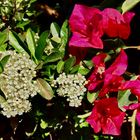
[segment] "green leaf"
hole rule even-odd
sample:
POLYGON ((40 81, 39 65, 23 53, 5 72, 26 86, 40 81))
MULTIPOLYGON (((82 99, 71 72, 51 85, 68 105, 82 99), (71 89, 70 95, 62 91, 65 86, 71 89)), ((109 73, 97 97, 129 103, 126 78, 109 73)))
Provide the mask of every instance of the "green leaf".
POLYGON ((25 29, 23 28, 31 22, 32 21, 28 20, 26 21, 22 21, 18 23, 16 27, 19 28, 21 28, 23 30, 25 29))
POLYGON ((0 75, 2 73, 4 69, 2 64, 1 63, 0 61, 0 75))
POLYGON ((63 58, 63 54, 60 52, 54 52, 52 53, 48 56, 46 57, 45 62, 46 63, 51 62, 55 62, 63 58))
POLYGON ((35 52, 36 58, 39 60, 41 60, 44 50, 45 49, 47 44, 46 39, 47 39, 49 35, 49 31, 46 31, 42 33, 38 41, 38 42, 35 52))
POLYGON ((78 73, 80 73, 82 75, 86 75, 91 71, 89 69, 82 66, 81 65, 78 71, 78 73))
POLYGON ((83 65, 84 65, 89 69, 91 69, 93 67, 93 63, 92 60, 85 60, 83 61, 83 65))
POLYGON ((67 45, 69 34, 68 21, 69 20, 65 20, 62 26, 60 31, 61 43, 59 50, 62 52, 66 51, 65 50, 66 45, 67 45))
POLYGON ((61 43, 61 38, 56 36, 54 36, 50 39, 53 41, 57 43, 61 43))
POLYGON ((89 126, 88 122, 85 121, 85 122, 80 123, 80 128, 87 127, 89 126))
POLYGON ((4 44, 0 46, 0 50, 1 52, 6 51, 7 45, 8 44, 4 44))
POLYGON ((76 62, 76 58, 77 57, 73 56, 71 57, 65 61, 64 68, 65 73, 69 73, 69 72, 75 63, 76 62))
POLYGON ((40 78, 37 79, 37 84, 40 91, 39 94, 44 98, 48 100, 51 100, 53 98, 54 94, 52 89, 50 85, 44 80, 40 78))
POLYGON ((87 94, 87 98, 90 103, 93 103, 96 99, 98 96, 98 92, 90 93, 89 91, 87 94))
POLYGON ((64 61, 60 60, 57 65, 57 72, 60 73, 61 73, 64 68, 64 61))
POLYGON ((51 22, 50 29, 52 36, 59 37, 60 28, 58 24, 54 22, 52 24, 51 22))
POLYGON ((140 0, 125 0, 124 3, 123 3, 121 8, 123 12, 124 13, 130 10, 131 9, 140 2, 140 0))
POLYGON ((10 57, 10 55, 6 55, 8 56, 3 57, 0 62, 2 64, 3 68, 4 68, 6 64, 10 57))
POLYGON ((28 48, 26 46, 23 42, 19 37, 16 32, 12 31, 9 31, 9 42, 16 51, 20 53, 22 52, 26 52, 24 51, 28 48))
POLYGON ((34 58, 36 58, 35 55, 35 46, 36 48, 34 36, 32 30, 29 28, 27 31, 26 36, 26 40, 28 47, 29 50, 31 54, 34 58))
POLYGON ((7 40, 7 33, 5 32, 0 32, 0 48, 2 44, 3 45, 7 40))
POLYGON ((73 66, 70 72, 71 74, 76 73, 78 72, 80 65, 76 65, 74 66, 73 66))
POLYGON ((125 111, 125 108, 124 110, 123 106, 127 106, 132 103, 136 103, 137 101, 137 99, 131 100, 130 99, 131 94, 132 95, 130 91, 131 90, 126 90, 124 91, 119 91, 118 94, 118 104, 119 108, 123 111, 125 111))

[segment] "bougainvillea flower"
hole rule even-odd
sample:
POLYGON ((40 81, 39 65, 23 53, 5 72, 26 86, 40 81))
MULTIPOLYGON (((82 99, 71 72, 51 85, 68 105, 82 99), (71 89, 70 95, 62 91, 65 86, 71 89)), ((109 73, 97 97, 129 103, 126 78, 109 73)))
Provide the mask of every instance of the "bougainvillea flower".
MULTIPOLYGON (((105 64, 104 62, 107 55, 103 53, 104 54, 99 54, 92 59, 93 62, 95 66, 95 68, 92 73, 88 79, 88 84, 86 85, 89 91, 93 91, 99 86, 102 84, 103 86, 102 93, 103 91, 102 95, 106 95, 104 94, 108 92, 116 91, 116 88, 119 88, 120 84, 122 83, 123 79, 121 76, 126 70, 127 68, 127 56, 123 49, 118 56, 111 66, 107 69, 105 71, 105 64)), ((100 94, 101 96, 101 93, 100 94)))
POLYGON ((126 13, 122 15, 118 10, 111 8, 107 8, 102 11, 103 19, 103 23, 104 33, 108 35, 110 37, 119 37, 123 39, 127 39, 129 37, 130 33, 130 23, 132 19, 135 14, 132 12, 126 12, 126 13))
POLYGON ((110 74, 106 74, 104 80, 104 84, 101 90, 100 91, 98 96, 100 97, 104 97, 107 93, 112 92, 117 92, 122 84, 124 79, 123 78, 122 76, 114 75, 110 74))
POLYGON ((102 11, 99 10, 99 9, 82 5, 76 4, 73 10, 69 20, 69 24, 72 32, 73 33, 71 38, 69 42, 69 46, 89 48, 95 48, 102 49, 103 47, 103 43, 101 39, 101 36, 102 38, 103 34, 107 34, 110 37, 119 37, 123 39, 127 39, 130 33, 130 23, 132 19, 135 14, 132 12, 126 12, 126 13, 122 15, 118 10, 111 8, 107 8, 102 11))
POLYGON ((94 69, 92 73, 88 79, 88 84, 86 85, 89 91, 92 91, 101 84, 102 84, 104 77, 105 68, 105 64, 104 62, 107 55, 108 54, 102 53, 100 54, 99 54, 96 56, 92 58, 92 61, 94 65, 94 69))
POLYGON ((137 109, 136 118, 137 121, 140 127, 140 103, 135 103, 133 104, 132 104, 128 106, 124 106, 125 109, 128 110, 133 110, 137 109))
POLYGON ((120 90, 128 90, 128 88, 131 92, 132 93, 137 96, 138 96, 139 102, 140 100, 140 80, 138 79, 134 80, 131 80, 123 82, 120 88, 120 90))
POLYGON ((71 40, 70 38, 69 46, 81 47, 92 48, 96 48, 101 49, 103 48, 103 44, 101 39, 99 38, 103 35, 102 28, 102 18, 101 11, 99 9, 86 6, 82 5, 76 4, 70 17, 69 22, 70 27, 73 34, 71 40))
POLYGON ((121 130, 120 132, 121 126, 122 124, 124 119, 125 113, 121 111, 120 110, 118 107, 118 103, 116 98, 107 98, 99 100, 98 100, 94 102, 94 106, 91 114, 87 119, 86 121, 89 123, 94 130, 95 133, 102 131, 103 134, 116 135, 120 135, 121 130))

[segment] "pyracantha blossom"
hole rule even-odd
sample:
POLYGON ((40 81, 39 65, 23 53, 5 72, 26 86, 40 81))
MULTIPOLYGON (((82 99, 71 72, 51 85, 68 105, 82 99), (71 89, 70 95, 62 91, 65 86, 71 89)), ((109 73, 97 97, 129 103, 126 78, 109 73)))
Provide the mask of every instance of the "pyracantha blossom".
POLYGON ((102 11, 103 19, 103 27, 104 33, 108 35, 110 37, 119 37, 123 39, 127 39, 129 37, 130 33, 130 23, 132 19, 135 14, 132 12, 127 12, 122 15, 118 10, 111 8, 107 8, 102 11))
POLYGON ((102 49, 103 47, 103 43, 101 39, 101 36, 102 38, 103 34, 107 34, 110 37, 119 37, 123 39, 127 39, 130 33, 130 23, 132 19, 135 14, 132 12, 126 12, 126 13, 122 15, 118 10, 111 8, 107 8, 102 11, 99 10, 99 9, 82 5, 76 4, 70 17, 69 22, 70 27, 72 32, 73 33, 69 43, 69 46, 78 47, 83 48, 81 47, 88 48, 95 48, 102 49))
POLYGON ((69 46, 79 47, 94 48, 102 49, 103 48, 103 44, 101 39, 100 39, 103 34, 102 27, 102 18, 101 11, 99 9, 95 8, 88 7, 83 5, 76 4, 71 15, 70 20, 69 18, 69 23, 71 30, 73 34, 71 40, 70 38, 69 46))
POLYGON ((103 134, 114 135, 120 135, 121 130, 120 130, 124 119, 125 113, 121 111, 120 110, 118 107, 118 103, 116 98, 104 98, 106 99, 97 100, 94 102, 94 106, 91 114, 87 119, 86 121, 89 123, 94 130, 95 133, 102 131, 103 134))
POLYGON ((98 56, 93 57, 93 59, 92 60, 95 67, 92 73, 88 79, 88 84, 86 85, 89 91, 92 91, 97 90, 102 87, 102 89, 99 94, 100 97, 105 95, 105 94, 109 92, 113 92, 118 91, 119 87, 120 87, 122 82, 123 82, 123 78, 121 76, 125 71, 127 68, 127 56, 123 49, 120 53, 119 55, 110 67, 106 69, 105 66, 105 61, 104 63, 106 56, 107 58, 107 54, 102 53, 97 55, 98 56))
POLYGON ((56 91, 59 96, 66 97, 68 102, 69 102, 69 106, 75 107, 79 107, 82 103, 82 100, 84 95, 86 91, 86 88, 84 86, 86 81, 85 77, 78 73, 79 74, 71 74, 65 75, 67 74, 63 73, 61 74, 60 74, 58 78, 52 82, 52 86, 57 86, 58 84, 58 87, 56 91))
POLYGON ((36 77, 36 70, 35 72, 36 65, 29 57, 27 54, 23 53, 21 53, 19 54, 14 51, 7 51, 2 53, 3 56, 10 55, 10 57, 4 68, 4 70, 0 76, 0 81, 1 79, 0 86, 0 87, 3 92, 5 96, 5 101, 0 104, 0 105, 3 110, 1 111, 3 115, 4 115, 7 117, 14 117, 17 115, 21 115, 25 112, 27 112, 31 110, 31 102, 28 100, 30 96, 31 97, 35 96, 39 90, 37 86, 35 85, 37 85, 36 81, 33 80, 34 77, 36 77))
POLYGON ((140 127, 140 103, 135 103, 133 104, 132 104, 128 106, 124 106, 124 109, 129 110, 133 110, 137 109, 136 115, 136 119, 140 127))

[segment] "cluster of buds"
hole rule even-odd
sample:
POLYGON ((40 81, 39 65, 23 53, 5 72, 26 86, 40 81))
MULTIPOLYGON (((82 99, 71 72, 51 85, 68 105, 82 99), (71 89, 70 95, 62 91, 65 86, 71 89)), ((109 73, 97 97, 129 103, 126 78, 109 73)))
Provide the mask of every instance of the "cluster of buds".
POLYGON ((86 90, 87 89, 83 86, 86 84, 86 80, 85 77, 78 73, 79 74, 71 74, 65 75, 67 74, 64 73, 60 74, 58 78, 55 80, 53 80, 53 82, 52 86, 53 86, 57 87, 57 91, 56 89, 58 95, 61 96, 66 97, 68 102, 69 102, 69 106, 75 107, 79 107, 81 104, 84 94, 86 90))
POLYGON ((10 55, 10 57, 4 68, 4 70, 2 74, 0 76, 1 81, 0 83, 0 87, 4 94, 6 100, 2 103, 1 104, 2 109, 2 114, 8 117, 14 117, 14 116, 23 114, 24 112, 28 112, 31 108, 31 104, 28 99, 36 95, 38 91, 38 89, 36 85, 36 81, 33 81, 33 78, 36 77, 36 70, 35 72, 36 65, 29 57, 27 54, 22 53, 18 54, 14 51, 7 51, 2 54, 4 55, 10 55))

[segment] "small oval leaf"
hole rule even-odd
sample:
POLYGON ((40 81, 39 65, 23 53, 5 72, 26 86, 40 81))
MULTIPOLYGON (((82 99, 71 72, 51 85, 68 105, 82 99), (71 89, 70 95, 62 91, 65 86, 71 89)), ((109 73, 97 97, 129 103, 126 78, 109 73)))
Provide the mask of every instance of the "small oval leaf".
POLYGON ((90 103, 93 103, 96 99, 98 96, 98 92, 94 93, 92 93, 88 92, 87 94, 87 98, 90 103))
POLYGON ((59 61, 57 65, 57 72, 60 73, 61 73, 64 68, 64 61, 59 61))
POLYGON ((44 80, 40 78, 37 79, 37 84, 40 91, 39 94, 44 98, 48 100, 51 100, 53 98, 54 94, 52 89, 50 85, 44 80))
POLYGON ((58 37, 59 37, 60 28, 58 24, 54 22, 52 24, 51 22, 50 29, 50 30, 53 36, 58 37))

